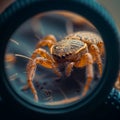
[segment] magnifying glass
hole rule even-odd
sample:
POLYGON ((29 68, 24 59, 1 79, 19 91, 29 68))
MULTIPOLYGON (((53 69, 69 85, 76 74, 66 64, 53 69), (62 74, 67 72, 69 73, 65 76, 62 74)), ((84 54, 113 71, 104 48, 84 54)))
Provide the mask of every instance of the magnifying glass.
POLYGON ((70 113, 77 114, 85 114, 89 112, 105 100, 106 97, 109 93, 112 88, 117 77, 118 72, 119 68, 119 39, 117 30, 114 23, 112 19, 108 14, 99 4, 94 1, 84 1, 72 0, 66 1, 62 0, 58 1, 55 0, 51 1, 47 0, 41 1, 36 0, 32 1, 17 1, 1 15, 1 19, 0 26, 1 27, 0 36, 1 42, 0 40, 1 48, 0 52, 1 64, 0 62, 1 79, 0 88, 2 92, 2 98, 7 100, 8 105, 12 102, 14 105, 14 102, 21 105, 35 112, 47 114, 57 114, 61 115, 66 113, 70 115, 70 113))

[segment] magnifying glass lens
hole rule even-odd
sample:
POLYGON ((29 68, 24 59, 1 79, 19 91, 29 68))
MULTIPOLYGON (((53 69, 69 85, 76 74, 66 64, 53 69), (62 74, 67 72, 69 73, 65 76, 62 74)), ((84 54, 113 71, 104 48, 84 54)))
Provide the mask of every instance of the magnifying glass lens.
POLYGON ((71 12, 65 11, 54 11, 38 14, 25 22, 14 32, 9 41, 6 49, 5 60, 5 68, 7 76, 9 81, 8 81, 11 87, 18 95, 20 97, 30 103, 47 108, 61 108, 69 106, 79 102, 94 92, 101 81, 100 77, 101 78, 104 67, 105 57, 105 50, 103 41, 100 35, 98 30, 88 20, 81 16, 71 12))

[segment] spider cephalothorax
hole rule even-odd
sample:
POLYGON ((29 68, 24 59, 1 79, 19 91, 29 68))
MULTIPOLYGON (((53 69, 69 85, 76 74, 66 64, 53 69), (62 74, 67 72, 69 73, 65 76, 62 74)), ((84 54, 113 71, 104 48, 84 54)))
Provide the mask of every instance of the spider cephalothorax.
POLYGON ((52 69, 55 74, 59 77, 63 76, 59 69, 59 65, 67 63, 65 67, 65 75, 70 77, 73 66, 74 67, 79 68, 87 66, 86 67, 86 83, 83 90, 82 95, 83 96, 86 94, 90 86, 90 84, 94 76, 93 73, 93 64, 94 62, 97 63, 100 76, 102 73, 102 66, 101 55, 105 54, 104 53, 104 45, 102 40, 99 35, 95 34, 96 33, 89 32, 83 31, 85 32, 80 32, 74 33, 69 35, 63 39, 57 42, 55 37, 52 35, 48 35, 38 42, 37 46, 31 57, 31 59, 28 63, 26 68, 27 74, 28 87, 31 89, 34 96, 34 98, 37 102, 38 98, 38 96, 35 88, 32 82, 35 72, 36 68, 38 64, 46 68, 52 69), (45 49, 41 48, 45 46, 48 46, 50 50, 50 52, 47 52, 45 49), (38 56, 39 54, 39 58, 38 56))
POLYGON ((86 43, 82 42, 83 41, 74 40, 70 39, 72 40, 68 40, 64 39, 65 40, 62 40, 58 42, 51 47, 51 51, 50 51, 55 61, 60 62, 74 62, 78 61, 83 53, 87 52, 87 47, 86 43))

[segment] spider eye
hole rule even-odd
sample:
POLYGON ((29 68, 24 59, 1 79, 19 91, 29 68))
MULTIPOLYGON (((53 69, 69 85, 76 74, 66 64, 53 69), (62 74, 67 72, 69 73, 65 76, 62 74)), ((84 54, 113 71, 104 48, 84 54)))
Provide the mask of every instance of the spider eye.
POLYGON ((64 60, 65 56, 65 55, 63 55, 62 57, 64 60))
POLYGON ((59 58, 61 57, 55 54, 53 54, 53 57, 57 59, 61 59, 59 58))
POLYGON ((54 49, 57 50, 61 49, 60 46, 54 46, 54 49))

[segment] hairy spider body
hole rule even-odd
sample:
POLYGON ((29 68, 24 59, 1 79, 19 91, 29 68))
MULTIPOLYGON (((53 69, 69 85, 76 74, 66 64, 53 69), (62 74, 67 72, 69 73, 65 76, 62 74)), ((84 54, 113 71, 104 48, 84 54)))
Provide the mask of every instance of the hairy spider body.
POLYGON ((82 94, 83 97, 87 92, 90 86, 90 84, 94 76, 93 69, 93 63, 97 63, 100 76, 102 73, 102 65, 101 56, 104 55, 104 45, 102 40, 100 36, 95 33, 84 31, 82 32, 78 32, 71 34, 67 36, 63 39, 59 41, 56 41, 56 39, 53 35, 49 35, 40 40, 37 45, 36 48, 31 57, 32 60, 29 61, 26 68, 27 74, 28 87, 31 89, 35 100, 38 101, 38 96, 35 88, 32 82, 34 77, 35 71, 38 64, 46 68, 52 69, 55 74, 60 78, 62 75, 62 74, 59 69, 59 66, 62 64, 66 64, 65 69, 65 74, 67 77, 71 75, 72 69, 74 67, 79 68, 87 66, 86 67, 86 81, 82 94), (50 50, 50 52, 48 52, 41 47, 48 46, 50 50), (38 56, 39 54, 39 58, 38 56))
POLYGON ((78 61, 81 57, 82 54, 86 52, 87 52, 87 46, 84 42, 80 41, 73 39, 75 40, 69 40, 63 39, 65 40, 62 40, 58 42, 51 47, 51 51, 50 52, 52 55, 55 61, 60 62, 58 63, 65 62, 74 62, 78 61))

